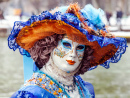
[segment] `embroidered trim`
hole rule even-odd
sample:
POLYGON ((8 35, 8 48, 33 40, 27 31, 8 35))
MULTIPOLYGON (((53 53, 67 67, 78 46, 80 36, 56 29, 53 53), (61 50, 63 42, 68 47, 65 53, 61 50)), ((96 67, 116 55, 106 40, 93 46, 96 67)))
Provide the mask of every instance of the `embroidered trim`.
POLYGON ((78 88, 79 93, 81 97, 81 98, 85 98, 83 91, 80 85, 80 83, 79 83, 77 78, 75 78, 75 82, 78 88))
POLYGON ((55 96, 55 97, 60 98, 70 98, 68 94, 64 93, 65 92, 61 89, 63 88, 58 87, 60 86, 56 84, 55 81, 54 81, 47 76, 46 74, 34 73, 33 74, 32 78, 27 81, 24 86, 32 85, 36 85, 41 87, 47 91, 55 96))
MULTIPOLYGON (((95 96, 90 93, 89 89, 87 87, 84 87, 85 85, 84 83, 85 83, 80 76, 77 76, 75 77, 75 80, 77 80, 77 81, 82 88, 82 91, 86 91, 83 93, 83 96, 85 96, 85 98, 94 98, 92 96, 95 96)), ((93 88, 92 88, 93 91, 93 88)), ((95 97, 94 97, 95 98, 95 97)))
MULTIPOLYGON (((60 98, 70 98, 70 97, 65 90, 64 87, 63 87, 55 80, 43 72, 41 71, 37 71, 39 72, 33 73, 33 74, 31 78, 32 79, 30 79, 23 85, 25 86, 32 85, 36 85, 43 88, 44 89, 55 96, 55 97, 60 98)), ((75 76, 74 81, 75 83, 78 88, 79 93, 81 97, 81 98, 85 98, 85 96, 82 88, 80 84, 80 83, 76 77, 75 76)))

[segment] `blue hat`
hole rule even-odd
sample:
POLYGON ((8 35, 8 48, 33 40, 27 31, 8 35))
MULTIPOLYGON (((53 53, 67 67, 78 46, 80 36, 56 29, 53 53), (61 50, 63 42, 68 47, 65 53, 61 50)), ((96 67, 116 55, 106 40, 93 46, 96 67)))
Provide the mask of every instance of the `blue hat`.
POLYGON ((72 5, 56 8, 50 11, 44 11, 39 15, 35 16, 37 15, 31 16, 31 17, 28 21, 24 22, 18 21, 14 23, 14 26, 12 31, 8 38, 8 44, 9 48, 14 50, 14 51, 18 48, 21 54, 23 55, 30 56, 29 52, 29 48, 33 46, 35 42, 48 36, 50 36, 54 34, 65 34, 72 40, 83 44, 91 47, 94 51, 93 53, 94 59, 91 60, 91 66, 90 70, 94 69, 95 68, 100 64, 102 66, 106 68, 109 68, 109 63, 117 63, 125 52, 126 51, 127 43, 125 38, 122 38, 116 37, 110 33, 107 29, 105 24, 103 23, 102 18, 103 11, 100 9, 96 9, 91 5, 90 4, 86 5, 83 9, 80 9, 77 4, 70 4, 72 5))

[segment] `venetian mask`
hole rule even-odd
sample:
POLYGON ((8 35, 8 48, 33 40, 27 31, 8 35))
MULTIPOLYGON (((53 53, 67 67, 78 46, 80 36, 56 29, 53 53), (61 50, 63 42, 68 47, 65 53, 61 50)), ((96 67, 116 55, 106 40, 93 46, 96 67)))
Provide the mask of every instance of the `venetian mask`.
POLYGON ((85 45, 80 44, 76 42, 74 42, 71 40, 67 38, 67 37, 66 35, 63 39, 58 42, 58 46, 55 48, 54 49, 51 54, 53 61, 56 66, 62 70, 67 72, 69 73, 75 71, 76 69, 80 64, 84 55, 85 45))

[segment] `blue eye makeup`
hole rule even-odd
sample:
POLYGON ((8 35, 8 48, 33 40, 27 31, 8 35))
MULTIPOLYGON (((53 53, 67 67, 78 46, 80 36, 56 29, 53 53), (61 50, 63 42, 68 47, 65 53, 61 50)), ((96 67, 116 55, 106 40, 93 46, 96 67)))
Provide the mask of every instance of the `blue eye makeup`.
POLYGON ((76 50, 79 51, 84 51, 85 49, 85 45, 78 45, 76 50))
MULTIPOLYGON (((71 43, 65 40, 61 40, 61 42, 62 46, 66 49, 71 49, 72 47, 71 43)), ((81 52, 85 50, 85 45, 79 45, 76 47, 76 51, 80 51, 81 52)))
POLYGON ((63 47, 67 49, 71 49, 71 44, 68 42, 64 40, 61 41, 63 47))

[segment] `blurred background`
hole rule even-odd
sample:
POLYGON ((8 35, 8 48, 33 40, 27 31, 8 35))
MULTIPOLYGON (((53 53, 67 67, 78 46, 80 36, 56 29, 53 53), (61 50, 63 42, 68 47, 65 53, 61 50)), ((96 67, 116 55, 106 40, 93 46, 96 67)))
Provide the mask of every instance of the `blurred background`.
POLYGON ((103 9, 105 13, 103 17, 103 21, 107 24, 110 31, 117 36, 127 38, 128 43, 128 47, 126 53, 122 56, 121 61, 120 61, 116 64, 110 64, 110 69, 106 69, 100 66, 94 70, 88 72, 83 75, 82 76, 84 80, 89 82, 93 84, 95 90, 96 98, 130 98, 130 42, 130 5, 130 0, 0 0, 0 98, 8 98, 16 91, 17 91, 24 82, 23 71, 23 58, 20 54, 18 50, 14 51, 9 49, 8 46, 7 38, 10 33, 13 26, 14 21, 26 21, 30 16, 35 14, 36 15, 40 14, 42 11, 46 10, 50 10, 55 7, 70 4, 68 3, 78 2, 82 9, 86 4, 91 3, 94 7, 103 9))

